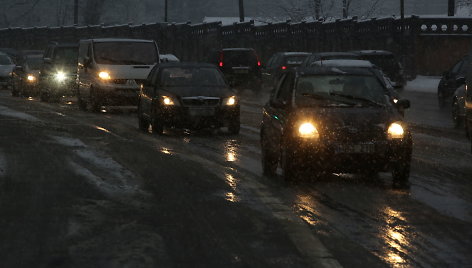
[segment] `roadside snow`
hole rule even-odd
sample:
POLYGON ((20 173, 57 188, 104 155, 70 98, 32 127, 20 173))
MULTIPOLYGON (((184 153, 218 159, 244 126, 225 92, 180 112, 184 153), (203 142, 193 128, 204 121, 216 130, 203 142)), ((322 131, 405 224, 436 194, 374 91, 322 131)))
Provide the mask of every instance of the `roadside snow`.
POLYGON ((69 147, 87 147, 81 140, 72 138, 56 136, 51 136, 52 139, 59 144, 62 145, 69 147))
POLYGON ((410 81, 408 82, 405 88, 406 91, 411 91, 436 94, 438 85, 441 78, 440 77, 426 76, 417 76, 416 80, 410 81))
POLYGON ((34 122, 41 122, 41 120, 35 117, 28 114, 10 109, 4 106, 0 106, 0 115, 24 120, 34 122))

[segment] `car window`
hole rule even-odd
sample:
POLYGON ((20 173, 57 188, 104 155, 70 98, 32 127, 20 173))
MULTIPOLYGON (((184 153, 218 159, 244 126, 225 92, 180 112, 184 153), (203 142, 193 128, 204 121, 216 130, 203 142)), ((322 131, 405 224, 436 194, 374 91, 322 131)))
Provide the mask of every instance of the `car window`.
POLYGON ((54 61, 58 63, 73 64, 77 64, 78 56, 78 48, 72 47, 68 47, 66 48, 58 48, 55 50, 54 57, 54 61))
POLYGON ((278 92, 277 93, 277 97, 275 97, 279 100, 288 101, 291 99, 293 86, 294 84, 294 78, 293 74, 288 74, 285 78, 281 84, 278 92))
POLYGON ((150 42, 98 42, 93 45, 94 58, 97 64, 117 65, 155 65, 159 60, 155 44, 150 42))
POLYGON ((462 60, 460 61, 454 65, 452 69, 451 70, 451 74, 457 74, 459 71, 462 65, 463 65, 463 61, 462 60))
POLYGON ((469 58, 467 58, 469 57, 465 58, 460 62, 462 63, 458 72, 461 75, 466 75, 469 67, 468 60, 469 62, 469 58))

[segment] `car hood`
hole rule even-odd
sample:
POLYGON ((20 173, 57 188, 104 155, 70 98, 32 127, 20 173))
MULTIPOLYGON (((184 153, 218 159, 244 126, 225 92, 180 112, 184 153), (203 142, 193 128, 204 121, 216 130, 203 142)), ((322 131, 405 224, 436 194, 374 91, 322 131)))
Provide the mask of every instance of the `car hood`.
POLYGON ((223 87, 213 87, 195 86, 192 87, 168 87, 162 90, 164 92, 168 92, 175 96, 182 97, 192 97, 197 96, 214 97, 218 97, 223 98, 233 96, 237 94, 233 91, 227 87, 221 86, 223 87))
POLYGON ((15 67, 15 65, 0 65, 0 76, 4 77, 6 76, 10 76, 10 73, 12 73, 15 67))
POLYGON ((113 79, 134 79, 143 80, 147 78, 153 66, 151 65, 112 65, 98 64, 97 68, 99 72, 108 72, 113 79))

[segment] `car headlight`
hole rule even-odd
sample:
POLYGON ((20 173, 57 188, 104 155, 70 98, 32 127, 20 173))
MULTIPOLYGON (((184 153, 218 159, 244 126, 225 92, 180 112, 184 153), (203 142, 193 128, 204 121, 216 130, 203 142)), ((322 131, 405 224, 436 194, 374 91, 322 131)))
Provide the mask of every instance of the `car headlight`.
POLYGON ((226 98, 224 101, 224 105, 230 106, 234 106, 237 102, 237 100, 235 96, 231 96, 233 97, 226 98))
POLYGON ((36 77, 33 75, 27 75, 27 81, 30 82, 35 82, 36 81, 36 77))
POLYGON ((55 78, 58 82, 62 82, 66 80, 66 78, 67 78, 65 73, 60 71, 55 74, 55 78))
POLYGON ((387 133, 388 131, 388 138, 391 139, 402 139, 404 136, 404 129, 401 124, 397 123, 392 123, 389 127, 387 133))
POLYGON ((171 98, 167 96, 162 96, 162 103, 166 106, 174 106, 175 104, 172 98, 171 98))
POLYGON ((303 138, 315 139, 319 139, 319 133, 315 125, 311 123, 307 122, 305 122, 300 125, 298 129, 298 135, 303 138))
POLYGON ((110 80, 111 78, 110 74, 108 72, 102 71, 101 73, 100 71, 98 75, 100 79, 105 80, 110 80))

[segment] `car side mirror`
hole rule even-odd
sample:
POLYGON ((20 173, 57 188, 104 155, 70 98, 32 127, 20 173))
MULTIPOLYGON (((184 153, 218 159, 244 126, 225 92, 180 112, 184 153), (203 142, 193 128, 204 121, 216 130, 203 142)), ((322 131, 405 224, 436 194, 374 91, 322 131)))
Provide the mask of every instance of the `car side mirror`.
POLYGON ((405 99, 400 99, 402 100, 399 100, 396 104, 397 107, 400 108, 405 109, 409 109, 411 106, 411 104, 409 100, 405 99))
POLYGON ((456 80, 457 84, 459 85, 463 85, 467 82, 466 81, 465 77, 458 77, 456 80))

